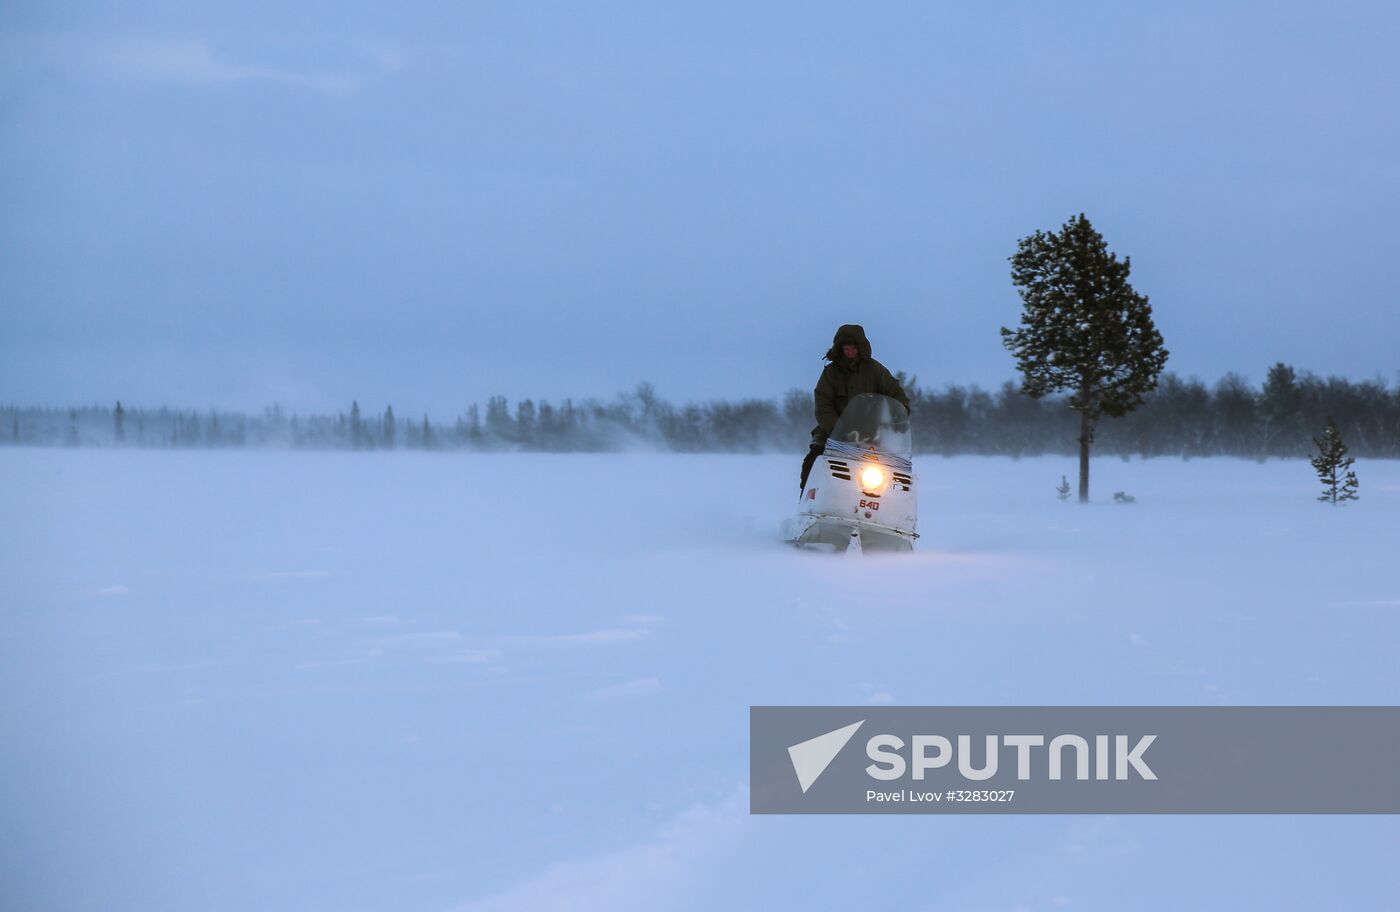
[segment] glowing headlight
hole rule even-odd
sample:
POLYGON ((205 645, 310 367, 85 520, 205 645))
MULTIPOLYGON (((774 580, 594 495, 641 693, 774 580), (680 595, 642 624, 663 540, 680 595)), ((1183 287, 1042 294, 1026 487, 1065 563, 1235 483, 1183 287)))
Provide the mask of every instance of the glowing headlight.
POLYGON ((884 471, 880 467, 871 465, 862 468, 859 474, 859 479, 863 490, 870 491, 876 490, 882 486, 886 480, 884 471))

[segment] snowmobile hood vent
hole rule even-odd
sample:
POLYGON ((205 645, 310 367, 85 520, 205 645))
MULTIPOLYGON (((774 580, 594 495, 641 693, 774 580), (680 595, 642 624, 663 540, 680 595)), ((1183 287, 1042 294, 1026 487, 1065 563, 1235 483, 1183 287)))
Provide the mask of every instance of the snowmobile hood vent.
POLYGON ((890 453, 867 450, 853 445, 834 440, 827 440, 826 450, 839 456, 863 460, 877 461, 887 465, 896 470, 912 471, 912 461, 890 453))

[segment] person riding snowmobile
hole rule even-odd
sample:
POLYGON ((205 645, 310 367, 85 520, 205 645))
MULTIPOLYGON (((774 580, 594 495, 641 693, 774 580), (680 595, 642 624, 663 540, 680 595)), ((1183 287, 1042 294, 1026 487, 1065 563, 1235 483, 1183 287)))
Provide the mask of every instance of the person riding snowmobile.
POLYGON ((812 432, 810 448, 802 463, 800 489, 805 489, 807 478, 816 459, 824 450, 827 440, 841 413, 852 398, 860 393, 877 393, 895 399, 908 409, 911 402, 899 382, 885 366, 871 357, 871 346, 861 325, 845 324, 837 330, 831 347, 824 357, 827 362, 814 389, 816 426, 812 432))

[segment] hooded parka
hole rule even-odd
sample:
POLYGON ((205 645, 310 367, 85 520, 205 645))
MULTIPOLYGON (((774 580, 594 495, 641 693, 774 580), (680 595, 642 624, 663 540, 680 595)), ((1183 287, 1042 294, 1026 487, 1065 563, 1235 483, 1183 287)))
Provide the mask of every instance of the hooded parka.
POLYGON ((841 413, 852 398, 862 393, 878 393, 897 400, 908 409, 911 402, 898 380, 882 364, 871 357, 871 346, 861 325, 847 324, 839 328, 825 357, 829 363, 825 366, 814 390, 815 414, 818 426, 813 429, 810 448, 803 462, 799 486, 804 488, 812 466, 822 450, 841 413), (858 351, 856 359, 846 359, 842 351, 844 345, 854 345, 858 351))
POLYGON ((830 434, 840 414, 853 397, 862 393, 877 393, 897 400, 908 409, 911 402, 898 381, 885 366, 871 357, 871 346, 861 325, 848 324, 840 327, 834 337, 832 346, 825 356, 828 363, 823 370, 815 389, 815 416, 820 430, 826 435, 830 434), (854 345, 858 350, 857 358, 847 361, 841 350, 844 345, 854 345))

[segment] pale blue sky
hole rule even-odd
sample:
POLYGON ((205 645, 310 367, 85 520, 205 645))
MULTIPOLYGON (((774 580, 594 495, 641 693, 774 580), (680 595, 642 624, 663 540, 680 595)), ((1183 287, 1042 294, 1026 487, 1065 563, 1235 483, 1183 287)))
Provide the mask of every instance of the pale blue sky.
POLYGON ((998 383, 1013 373, 996 331, 1019 314, 1006 263, 1018 237, 1085 210, 1117 251, 1133 256, 1136 285, 1151 297, 1177 372, 1212 380, 1231 368, 1258 380, 1272 360, 1356 378, 1397 377, 1400 324, 1394 268, 1400 200, 1400 14, 1394 4, 942 4, 537 4, 153 3, 113 5, 9 3, 0 19, 0 400, 52 404, 120 398, 139 404, 326 407, 359 401, 445 416, 487 396, 607 396, 647 379, 673 400, 772 394, 811 385, 836 324, 864 322, 878 358, 927 382, 998 383))

